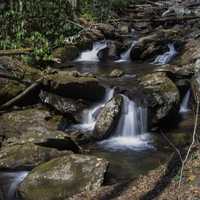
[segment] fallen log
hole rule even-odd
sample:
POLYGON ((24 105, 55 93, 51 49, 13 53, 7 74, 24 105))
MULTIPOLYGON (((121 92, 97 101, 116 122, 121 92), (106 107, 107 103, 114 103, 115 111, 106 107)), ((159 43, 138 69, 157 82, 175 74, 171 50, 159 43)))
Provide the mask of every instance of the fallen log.
POLYGON ((29 54, 34 50, 31 48, 26 48, 22 49, 14 49, 4 50, 0 50, 0 56, 5 56, 18 55, 29 54))
POLYGON ((35 82, 32 84, 22 92, 15 97, 13 98, 7 102, 0 106, 0 110, 4 110, 12 106, 22 99, 27 95, 37 88, 42 82, 43 80, 43 78, 41 78, 39 79, 35 82))
POLYGON ((110 21, 112 21, 119 22, 117 21, 121 22, 119 21, 126 22, 133 22, 137 23, 138 21, 138 23, 143 22, 159 22, 174 21, 182 21, 187 20, 200 19, 200 16, 191 16, 179 17, 173 16, 175 17, 169 17, 161 18, 157 19, 159 18, 145 19, 122 19, 124 18, 120 19, 115 19, 110 21))

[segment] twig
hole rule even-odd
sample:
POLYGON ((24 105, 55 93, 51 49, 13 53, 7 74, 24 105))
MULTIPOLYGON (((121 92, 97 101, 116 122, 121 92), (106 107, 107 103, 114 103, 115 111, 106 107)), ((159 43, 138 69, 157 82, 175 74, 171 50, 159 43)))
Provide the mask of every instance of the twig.
POLYGON ((26 48, 24 49, 16 49, 4 50, 0 50, 0 56, 3 56, 16 55, 28 54, 32 52, 34 50, 30 48, 26 48))
POLYGON ((193 136, 191 145, 190 145, 185 158, 182 163, 181 171, 180 176, 179 183, 179 187, 180 189, 181 185, 183 174, 184 168, 190 154, 192 148, 195 143, 195 140, 198 126, 198 122, 199 108, 200 102, 198 98, 196 96, 197 100, 196 98, 197 102, 196 107, 195 117, 195 121, 193 133, 193 136))
POLYGON ((20 100, 32 91, 37 87, 40 85, 43 80, 43 78, 38 79, 36 82, 35 82, 32 84, 22 92, 18 95, 13 98, 4 104, 0 106, 0 110, 3 110, 8 108, 15 104, 16 102, 20 100))
POLYGON ((167 141, 170 145, 171 146, 173 147, 179 156, 179 157, 182 163, 183 161, 183 159, 180 151, 169 139, 164 133, 161 129, 161 134, 167 141))
POLYGON ((73 24, 83 29, 87 29, 85 27, 71 20, 67 19, 64 20, 67 22, 73 24))

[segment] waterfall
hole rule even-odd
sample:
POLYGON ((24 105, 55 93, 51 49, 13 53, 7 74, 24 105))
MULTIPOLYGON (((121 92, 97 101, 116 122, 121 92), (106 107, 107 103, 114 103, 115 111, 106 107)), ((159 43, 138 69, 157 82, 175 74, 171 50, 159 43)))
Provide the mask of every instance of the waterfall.
POLYGON ((102 145, 107 148, 114 149, 121 149, 128 148, 136 150, 141 149, 139 150, 151 147, 149 144, 149 136, 147 133, 147 108, 139 107, 135 104, 135 102, 131 100, 127 97, 123 95, 123 101, 124 99, 123 106, 121 116, 117 127, 116 129, 115 136, 107 140, 104 140, 98 144, 102 145))
POLYGON ((18 199, 16 194, 17 188, 19 185, 25 178, 28 174, 28 171, 22 171, 18 172, 3 172, 1 173, 1 177, 3 180, 3 182, 5 186, 7 185, 9 186, 5 188, 5 191, 3 188, 3 193, 5 193, 5 199, 8 200, 13 200, 18 199))
POLYGON ((81 53, 80 57, 77 59, 75 60, 77 61, 79 61, 77 62, 83 61, 98 62, 99 61, 98 54, 99 51, 107 47, 107 45, 106 41, 99 41, 101 42, 97 42, 93 43, 93 47, 92 50, 87 50, 81 53))
POLYGON ((130 54, 132 49, 137 43, 138 42, 134 40, 131 45, 129 49, 125 52, 120 55, 120 59, 115 62, 125 62, 130 60, 130 54))
POLYGON ((190 110, 189 107, 190 94, 191 92, 189 89, 184 97, 180 107, 180 113, 185 113, 189 111, 190 110))
POLYGON ((91 108, 87 109, 84 110, 82 116, 82 123, 80 124, 75 125, 72 127, 78 129, 82 130, 86 130, 91 131, 94 129, 96 123, 97 117, 97 116, 100 111, 105 105, 109 100, 111 100, 114 94, 114 89, 107 88, 106 90, 106 94, 103 100, 100 102, 92 106, 91 108))
POLYGON ((163 54, 156 57, 152 64, 158 65, 162 65, 167 64, 177 55, 177 52, 174 46, 174 44, 168 44, 169 51, 168 51, 163 54))

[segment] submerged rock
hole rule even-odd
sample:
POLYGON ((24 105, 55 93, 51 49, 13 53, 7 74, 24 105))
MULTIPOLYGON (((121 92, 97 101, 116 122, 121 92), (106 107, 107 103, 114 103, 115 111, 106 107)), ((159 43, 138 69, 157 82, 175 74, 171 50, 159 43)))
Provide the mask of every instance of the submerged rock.
POLYGON ((123 100, 122 96, 118 95, 119 96, 116 96, 108 102, 105 106, 101 111, 97 118, 97 121, 95 126, 94 133, 93 137, 97 140, 105 139, 105 138, 109 137, 112 132, 115 128, 118 122, 120 115, 123 102, 123 100))
POLYGON ((119 69, 115 69, 110 73, 109 77, 113 78, 117 78, 123 76, 124 75, 124 71, 123 71, 119 69))
POLYGON ((32 170, 28 176, 25 179, 20 186, 19 190, 23 198, 23 199, 34 200, 60 200, 67 199, 72 196, 76 194, 84 191, 88 191, 97 190, 102 184, 104 179, 104 175, 108 166, 108 162, 102 159, 91 156, 70 154, 59 158, 54 159, 39 166, 32 170))
POLYGON ((42 163, 46 162, 54 158, 71 153, 67 151, 60 151, 56 149, 35 145, 34 143, 27 142, 23 144, 15 144, 9 145, 3 148, 0 152, 0 168, 5 169, 19 169, 33 167, 37 166, 42 163))
POLYGON ((69 72, 65 71, 60 71, 60 72, 50 75, 46 76, 46 78, 44 81, 44 86, 45 86, 52 92, 64 97, 71 98, 79 98, 92 100, 96 100, 101 99, 105 92, 105 88, 99 84, 98 80, 94 77, 89 76, 91 75, 86 76, 86 74, 81 75, 83 74, 78 73, 74 74, 69 74, 69 72))
POLYGON ((165 73, 159 72, 155 73, 149 74, 141 78, 140 83, 144 90, 144 93, 148 103, 148 107, 150 108, 152 117, 152 123, 156 123, 163 119, 167 117, 170 118, 171 115, 171 119, 177 115, 180 101, 180 95, 178 90, 175 84, 167 77, 165 73))

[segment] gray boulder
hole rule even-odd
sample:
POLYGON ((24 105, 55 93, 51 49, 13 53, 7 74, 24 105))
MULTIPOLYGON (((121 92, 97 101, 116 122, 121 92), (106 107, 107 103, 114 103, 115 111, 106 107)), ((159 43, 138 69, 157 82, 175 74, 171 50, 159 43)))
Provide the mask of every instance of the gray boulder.
POLYGON ((97 140, 105 139, 105 138, 109 137, 112 132, 115 128, 118 122, 120 115, 123 102, 123 100, 122 96, 118 95, 117 95, 107 103, 103 109, 101 111, 97 118, 97 120, 94 131, 94 138, 97 140))
POLYGON ((71 153, 67 151, 60 151, 56 149, 34 145, 36 144, 28 142, 24 144, 16 144, 8 145, 5 147, 0 151, 0 168, 7 169, 16 169, 21 168, 19 169, 30 167, 34 167, 44 162, 46 162, 54 158, 71 153))
POLYGON ((180 100, 180 96, 179 91, 174 83, 167 77, 165 73, 161 72, 156 72, 158 73, 154 73, 143 76, 140 81, 140 87, 141 85, 144 91, 144 94, 148 103, 148 106, 150 109, 152 117, 152 123, 156 123, 165 118, 168 117, 176 116, 178 112, 180 100))
POLYGON ((32 170, 28 176, 25 179, 20 186, 19 190, 23 198, 29 200, 60 200, 67 199, 72 196, 78 193, 85 191, 90 191, 97 190, 102 184, 104 179, 104 175, 108 166, 108 162, 102 159, 91 156, 83 155, 79 155, 71 154, 58 158, 54 159, 39 166, 32 170))

